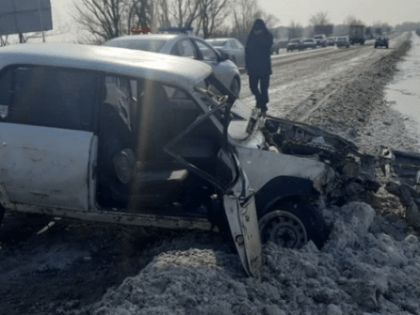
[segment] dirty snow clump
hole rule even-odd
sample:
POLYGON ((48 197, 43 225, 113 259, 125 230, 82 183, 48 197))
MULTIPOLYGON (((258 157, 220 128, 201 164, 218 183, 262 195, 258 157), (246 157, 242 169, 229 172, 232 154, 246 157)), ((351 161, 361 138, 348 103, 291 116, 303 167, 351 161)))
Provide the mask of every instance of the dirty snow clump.
POLYGON ((320 251, 311 241, 300 250, 289 250, 270 243, 264 247, 265 262, 262 280, 245 276, 236 254, 212 249, 202 249, 172 250, 160 253, 138 275, 126 279, 119 287, 109 290, 100 301, 91 307, 91 312, 96 315, 163 314, 216 314, 220 315, 241 314, 257 315, 318 314, 336 315, 345 314, 420 314, 420 249, 418 237, 406 234, 404 227, 392 228, 393 223, 383 217, 375 215, 375 211, 366 203, 355 202, 329 210, 332 223, 330 238, 320 251))

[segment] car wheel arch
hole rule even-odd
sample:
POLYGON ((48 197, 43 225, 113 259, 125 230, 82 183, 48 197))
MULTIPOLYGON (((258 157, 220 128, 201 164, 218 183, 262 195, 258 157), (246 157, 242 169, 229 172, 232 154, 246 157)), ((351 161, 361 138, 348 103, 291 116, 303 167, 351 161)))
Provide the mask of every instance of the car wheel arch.
POLYGON ((308 179, 301 178, 290 176, 279 176, 272 179, 268 182, 257 192, 255 197, 256 203, 257 212, 261 215, 265 213, 272 205, 287 197, 298 196, 316 196, 317 192, 314 190, 312 181, 308 179))

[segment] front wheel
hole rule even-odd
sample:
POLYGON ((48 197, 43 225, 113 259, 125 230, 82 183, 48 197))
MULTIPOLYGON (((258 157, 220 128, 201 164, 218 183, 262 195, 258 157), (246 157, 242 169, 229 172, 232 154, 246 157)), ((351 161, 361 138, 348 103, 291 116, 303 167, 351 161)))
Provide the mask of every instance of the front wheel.
POLYGON ((263 215, 259 221, 259 228, 262 242, 272 242, 279 246, 288 248, 297 249, 301 247, 311 240, 320 248, 327 238, 328 232, 327 225, 319 208, 314 204, 307 202, 300 201, 296 202, 288 201, 290 202, 279 202, 263 215))
POLYGON ((230 89, 237 98, 239 98, 240 90, 240 83, 238 78, 236 76, 232 81, 230 88, 230 89))

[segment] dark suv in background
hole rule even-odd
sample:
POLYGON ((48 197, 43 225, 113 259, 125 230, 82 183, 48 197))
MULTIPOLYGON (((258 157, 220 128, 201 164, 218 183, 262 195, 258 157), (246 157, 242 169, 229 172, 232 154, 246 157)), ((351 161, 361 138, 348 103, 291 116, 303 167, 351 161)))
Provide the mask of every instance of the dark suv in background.
POLYGON ((381 46, 388 48, 389 46, 389 40, 387 36, 385 35, 381 35, 377 37, 375 41, 374 48, 378 48, 376 47, 381 46))

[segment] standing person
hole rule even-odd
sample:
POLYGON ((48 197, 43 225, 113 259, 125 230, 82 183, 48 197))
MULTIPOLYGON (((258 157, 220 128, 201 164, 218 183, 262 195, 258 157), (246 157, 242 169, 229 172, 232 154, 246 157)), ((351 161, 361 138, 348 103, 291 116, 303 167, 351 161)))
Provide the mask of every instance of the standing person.
POLYGON ((256 107, 260 109, 263 116, 264 116, 268 109, 266 104, 269 102, 268 91, 270 75, 272 74, 271 63, 271 49, 273 42, 273 36, 268 30, 263 20, 261 19, 256 19, 251 30, 246 43, 245 56, 246 66, 249 78, 249 86, 256 99, 256 107))

